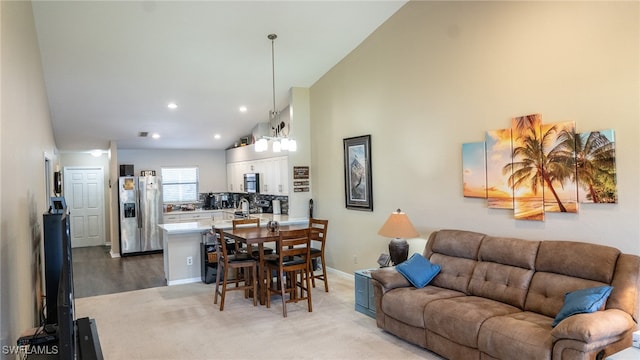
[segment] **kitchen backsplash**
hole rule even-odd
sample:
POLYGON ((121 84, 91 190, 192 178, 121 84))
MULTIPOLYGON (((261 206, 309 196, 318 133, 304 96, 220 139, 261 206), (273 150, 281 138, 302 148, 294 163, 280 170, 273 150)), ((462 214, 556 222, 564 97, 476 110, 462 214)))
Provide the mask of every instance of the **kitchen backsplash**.
MULTIPOLYGON (((226 198, 226 201, 219 201, 216 205, 216 209, 237 209, 240 205, 240 201, 243 197, 248 200, 250 205, 250 212, 257 213, 261 211, 264 213, 273 213, 272 200, 280 200, 281 213, 285 215, 288 214, 288 196, 264 195, 260 194, 240 193, 213 193, 219 198, 226 198)), ((207 200, 210 193, 199 193, 199 202, 193 205, 198 209, 207 207, 207 200)))

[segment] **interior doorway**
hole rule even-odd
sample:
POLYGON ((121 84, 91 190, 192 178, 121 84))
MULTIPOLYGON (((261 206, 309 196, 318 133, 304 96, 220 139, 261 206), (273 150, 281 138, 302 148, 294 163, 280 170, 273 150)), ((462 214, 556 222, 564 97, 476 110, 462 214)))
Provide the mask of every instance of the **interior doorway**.
POLYGON ((71 234, 72 247, 100 246, 105 244, 104 217, 104 171, 102 167, 64 167, 64 194, 70 214, 71 226, 71 234))

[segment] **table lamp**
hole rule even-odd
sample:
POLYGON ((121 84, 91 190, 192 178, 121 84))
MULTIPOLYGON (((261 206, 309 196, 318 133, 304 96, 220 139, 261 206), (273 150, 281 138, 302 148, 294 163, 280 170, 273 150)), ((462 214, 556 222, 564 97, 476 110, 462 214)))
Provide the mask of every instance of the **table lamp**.
POLYGON ((408 256, 409 245, 405 239, 417 237, 419 234, 415 229, 406 214, 399 209, 397 211, 392 213, 377 234, 387 237, 393 238, 389 244, 389 251, 391 259, 394 265, 404 262, 408 256))

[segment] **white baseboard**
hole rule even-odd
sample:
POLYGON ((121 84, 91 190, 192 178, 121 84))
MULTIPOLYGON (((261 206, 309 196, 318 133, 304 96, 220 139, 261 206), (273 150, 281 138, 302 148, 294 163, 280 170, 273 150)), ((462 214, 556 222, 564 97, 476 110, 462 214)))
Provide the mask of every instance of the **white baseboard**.
POLYGON ((167 286, 186 284, 200 282, 202 281, 201 277, 196 277, 198 278, 181 279, 179 280, 167 281, 167 286))
POLYGON ((120 256, 120 254, 119 253, 115 253, 112 251, 110 251, 110 254, 111 258, 119 258, 120 256))
POLYGON ((348 273, 328 267, 327 266, 327 271, 328 273, 332 273, 345 279, 352 280, 354 280, 354 274, 352 274, 348 273))

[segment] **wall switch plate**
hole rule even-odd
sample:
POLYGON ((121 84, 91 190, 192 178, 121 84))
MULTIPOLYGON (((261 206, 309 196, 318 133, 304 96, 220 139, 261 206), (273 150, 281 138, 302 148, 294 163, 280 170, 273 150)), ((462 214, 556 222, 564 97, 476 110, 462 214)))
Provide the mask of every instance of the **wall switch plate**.
POLYGON ((632 346, 638 348, 640 348, 640 330, 636 331, 632 334, 632 346))

